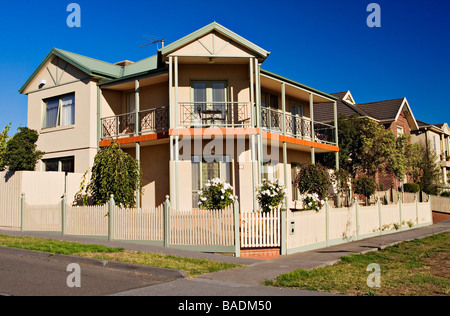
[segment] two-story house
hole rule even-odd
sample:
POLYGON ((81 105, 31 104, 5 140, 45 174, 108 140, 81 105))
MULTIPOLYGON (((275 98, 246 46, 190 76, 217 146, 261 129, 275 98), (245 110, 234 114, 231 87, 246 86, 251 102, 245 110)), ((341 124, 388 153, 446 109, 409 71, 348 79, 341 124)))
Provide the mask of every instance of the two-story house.
MULTIPOLYGON (((368 118, 384 126, 385 129, 393 132, 395 136, 406 135, 410 135, 419 130, 419 125, 415 118, 411 108, 406 98, 402 98, 366 103, 357 103, 350 91, 331 94, 338 98, 337 103, 337 109, 338 115, 350 116, 355 115, 361 118, 368 118)), ((392 188, 398 188, 401 182, 394 178, 392 174, 388 174, 377 173, 376 178, 378 189, 382 189, 386 190, 392 188)), ((320 122, 325 122, 330 124, 334 118, 334 114, 329 109, 326 103, 324 104, 317 104, 314 109, 315 111, 314 115, 316 120, 320 122)), ((404 179, 405 183, 408 180, 404 179)))
POLYGON ((436 154, 436 163, 441 167, 441 175, 440 180, 443 186, 448 188, 450 179, 450 129, 447 123, 437 124, 431 124, 421 121, 417 121, 419 126, 418 130, 413 132, 412 141, 416 143, 422 143, 425 147, 427 151, 431 151, 436 154))
POLYGON ((141 207, 153 207, 163 203, 167 194, 178 209, 197 208, 198 192, 209 179, 219 177, 230 183, 239 199, 242 211, 257 210, 256 188, 263 178, 278 178, 288 186, 288 207, 296 197, 292 184, 297 166, 302 163, 314 162, 315 153, 335 152, 338 157, 336 97, 265 70, 261 66, 270 53, 219 24, 214 22, 158 50, 156 55, 137 62, 125 61, 113 64, 54 48, 21 89, 20 93, 28 95, 28 126, 39 131, 38 148, 46 153, 37 169, 49 171, 84 172, 91 167, 98 149, 117 139, 123 149, 139 161, 143 170, 142 185, 145 193, 137 198, 141 207), (334 115, 330 123, 318 123, 314 118, 314 105, 325 104, 334 115))

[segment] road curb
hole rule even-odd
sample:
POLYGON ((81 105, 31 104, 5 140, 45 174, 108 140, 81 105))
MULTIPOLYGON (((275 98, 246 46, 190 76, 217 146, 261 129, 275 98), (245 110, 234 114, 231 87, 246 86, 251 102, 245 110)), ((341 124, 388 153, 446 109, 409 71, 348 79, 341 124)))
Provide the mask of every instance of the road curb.
POLYGON ((81 265, 89 265, 104 268, 131 272, 136 273, 144 273, 154 275, 162 276, 174 279, 182 279, 187 278, 187 273, 181 270, 172 269, 149 266, 130 263, 103 260, 99 259, 59 254, 54 254, 46 252, 25 249, 4 247, 5 246, 0 246, 0 250, 11 254, 30 257, 49 261, 51 260, 68 263, 68 264, 75 263, 81 265))

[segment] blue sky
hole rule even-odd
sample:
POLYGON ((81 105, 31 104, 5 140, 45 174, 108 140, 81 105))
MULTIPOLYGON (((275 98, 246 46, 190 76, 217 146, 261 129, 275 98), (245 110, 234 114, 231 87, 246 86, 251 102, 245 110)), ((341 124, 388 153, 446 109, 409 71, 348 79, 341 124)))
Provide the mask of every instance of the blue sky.
POLYGON ((1 39, 0 61, 0 130, 12 121, 11 135, 15 134, 17 126, 27 126, 27 98, 17 92, 53 47, 55 47, 110 62, 116 62, 126 59, 137 61, 155 54, 156 46, 139 47, 157 38, 164 38, 168 44, 212 22, 216 21, 254 43, 271 52, 262 68, 329 93, 351 90, 357 103, 362 103, 407 97, 416 119, 432 123, 450 122, 450 109, 448 95, 450 84, 450 0, 373 1, 353 0, 231 1, 158 1, 43 0, 37 1, 3 2, 0 14, 1 39), (66 9, 70 2, 77 2, 81 8, 81 28, 69 28, 65 22, 69 14, 66 9), (371 2, 379 3, 381 10, 381 28, 369 28, 365 22, 370 13, 365 10, 371 2))

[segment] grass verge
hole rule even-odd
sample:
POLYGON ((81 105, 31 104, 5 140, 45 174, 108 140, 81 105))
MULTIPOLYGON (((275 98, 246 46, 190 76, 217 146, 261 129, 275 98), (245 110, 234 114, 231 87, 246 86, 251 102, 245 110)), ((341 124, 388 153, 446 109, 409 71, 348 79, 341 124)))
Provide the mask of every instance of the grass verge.
POLYGON ((242 267, 241 265, 227 263, 195 258, 187 258, 170 255, 166 255, 154 253, 134 252, 126 250, 122 248, 112 248, 101 245, 91 245, 72 242, 30 237, 23 237, 0 235, 0 246, 46 252, 53 254, 57 254, 72 255, 112 261, 131 263, 156 267, 175 269, 185 271, 191 277, 201 274, 242 267))
POLYGON ((404 242, 379 251, 342 257, 339 262, 334 265, 310 270, 298 270, 279 276, 276 280, 266 281, 265 285, 303 289, 340 294, 353 295, 405 296, 448 296, 450 292, 450 270, 448 266, 450 259, 450 232, 448 232, 408 242, 404 242), (365 271, 370 263, 377 263, 381 269, 381 283, 379 288, 375 287, 371 288, 367 285, 367 281, 373 271, 365 271))

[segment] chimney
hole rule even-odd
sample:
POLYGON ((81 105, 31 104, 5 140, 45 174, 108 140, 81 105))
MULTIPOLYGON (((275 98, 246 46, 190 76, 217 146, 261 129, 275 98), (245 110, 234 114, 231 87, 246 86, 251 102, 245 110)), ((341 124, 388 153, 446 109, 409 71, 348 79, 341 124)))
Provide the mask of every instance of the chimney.
POLYGON ((134 63, 134 62, 127 60, 126 60, 119 62, 115 63, 115 65, 122 66, 122 67, 130 65, 134 63))

